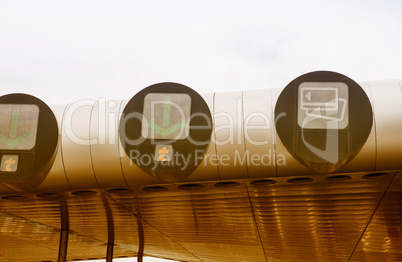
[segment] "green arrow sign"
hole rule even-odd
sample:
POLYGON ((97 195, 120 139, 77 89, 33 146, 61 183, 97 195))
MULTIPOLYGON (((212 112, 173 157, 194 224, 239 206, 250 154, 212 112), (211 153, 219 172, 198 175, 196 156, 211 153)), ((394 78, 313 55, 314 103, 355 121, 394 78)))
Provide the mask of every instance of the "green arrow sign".
POLYGON ((28 150, 32 148, 35 144, 39 113, 39 109, 36 105, 2 104, 0 107, 0 113, 2 116, 0 120, 0 149, 15 149, 28 150))
POLYGON ((180 134, 179 130, 186 126, 186 119, 190 117, 191 99, 187 94, 181 94, 153 93, 146 96, 144 104, 144 111, 143 113, 146 119, 147 119, 145 123, 149 128, 155 132, 155 138, 160 139, 184 139, 186 135, 184 133, 180 134), (162 119, 157 118, 162 115, 162 119))
POLYGON ((158 125, 152 121, 148 120, 147 123, 150 128, 164 137, 166 137, 179 130, 185 125, 185 121, 182 121, 170 127, 169 128, 170 122, 170 116, 171 100, 171 96, 165 96, 163 113, 162 126, 166 127, 168 128, 163 128, 158 125))

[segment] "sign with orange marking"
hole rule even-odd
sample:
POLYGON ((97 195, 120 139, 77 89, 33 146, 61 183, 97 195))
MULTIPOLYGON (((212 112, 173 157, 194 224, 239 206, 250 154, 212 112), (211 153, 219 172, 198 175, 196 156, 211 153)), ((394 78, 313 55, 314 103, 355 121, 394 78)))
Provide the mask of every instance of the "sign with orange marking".
POLYGON ((3 155, 1 158, 1 166, 0 168, 2 172, 13 172, 17 171, 18 163, 18 159, 19 159, 18 155, 3 155))
POLYGON ((173 150, 171 145, 164 145, 160 144, 155 146, 155 161, 166 162, 170 161, 172 160, 173 150))

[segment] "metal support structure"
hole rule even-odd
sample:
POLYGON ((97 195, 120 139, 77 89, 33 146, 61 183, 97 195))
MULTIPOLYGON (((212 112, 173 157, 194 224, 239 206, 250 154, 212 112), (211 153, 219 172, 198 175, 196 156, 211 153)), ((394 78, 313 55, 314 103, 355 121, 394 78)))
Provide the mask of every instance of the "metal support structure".
POLYGON ((106 197, 102 197, 104 206, 106 213, 107 218, 108 234, 107 254, 106 255, 106 262, 111 262, 113 261, 114 243, 115 234, 114 231, 114 223, 112 210, 109 203, 107 198, 106 197))
POLYGON ((143 262, 144 244, 144 231, 142 222, 141 218, 137 217, 138 230, 139 236, 139 245, 138 249, 137 262, 143 262))
POLYGON ((63 199, 64 200, 60 200, 60 209, 61 221, 60 242, 59 247, 58 262, 66 262, 67 258, 68 236, 69 238, 69 219, 68 206, 65 200, 63 199))
POLYGON ((137 255, 137 262, 143 262, 144 246, 144 233, 143 222, 141 218, 141 211, 139 201, 138 203, 138 199, 136 202, 136 208, 137 214, 136 218, 138 227, 138 231, 139 243, 137 255))
POLYGON ((114 243, 108 242, 107 247, 107 251, 106 262, 112 262, 113 260, 113 259, 114 243))

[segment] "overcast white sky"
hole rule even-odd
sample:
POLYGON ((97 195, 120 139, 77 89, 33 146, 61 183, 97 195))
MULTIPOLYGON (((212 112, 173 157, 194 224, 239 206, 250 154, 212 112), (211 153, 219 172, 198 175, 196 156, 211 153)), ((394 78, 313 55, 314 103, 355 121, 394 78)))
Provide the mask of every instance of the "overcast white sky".
POLYGON ((109 99, 130 98, 139 90, 156 82, 173 81, 187 85, 202 93, 218 91, 281 88, 300 74, 322 69, 338 71, 358 81, 363 80, 402 78, 402 1, 395 0, 337 1, 308 0, 298 1, 176 1, 108 1, 2 0, 0 4, 0 95, 12 92, 23 92, 32 94, 51 104, 74 102, 80 99, 105 97, 109 99))
POLYGON ((329 1, 315 0, 253 1, 216 0, 192 1, 136 1, 132 0, 114 1, 98 0, 94 1, 72 0, 67 1, 43 0, 1 0, 0 5, 0 95, 17 92, 30 93, 50 104, 68 103, 87 98, 96 99, 103 97, 110 99, 131 98, 137 91, 154 83, 172 81, 187 85, 202 93, 220 91, 280 88, 301 74, 316 70, 331 70, 340 72, 358 81, 367 80, 402 78, 402 0, 371 0, 359 1, 345 0, 329 1))

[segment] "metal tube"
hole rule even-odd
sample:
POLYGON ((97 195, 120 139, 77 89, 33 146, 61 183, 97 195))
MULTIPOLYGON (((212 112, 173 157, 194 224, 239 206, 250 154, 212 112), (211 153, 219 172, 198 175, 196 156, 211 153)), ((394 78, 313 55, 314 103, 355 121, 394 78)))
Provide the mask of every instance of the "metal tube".
POLYGON ((66 262, 67 256, 68 239, 69 235, 69 218, 68 207, 66 202, 63 198, 63 200, 60 200, 60 209, 61 221, 60 242, 59 247, 58 262, 66 262))

